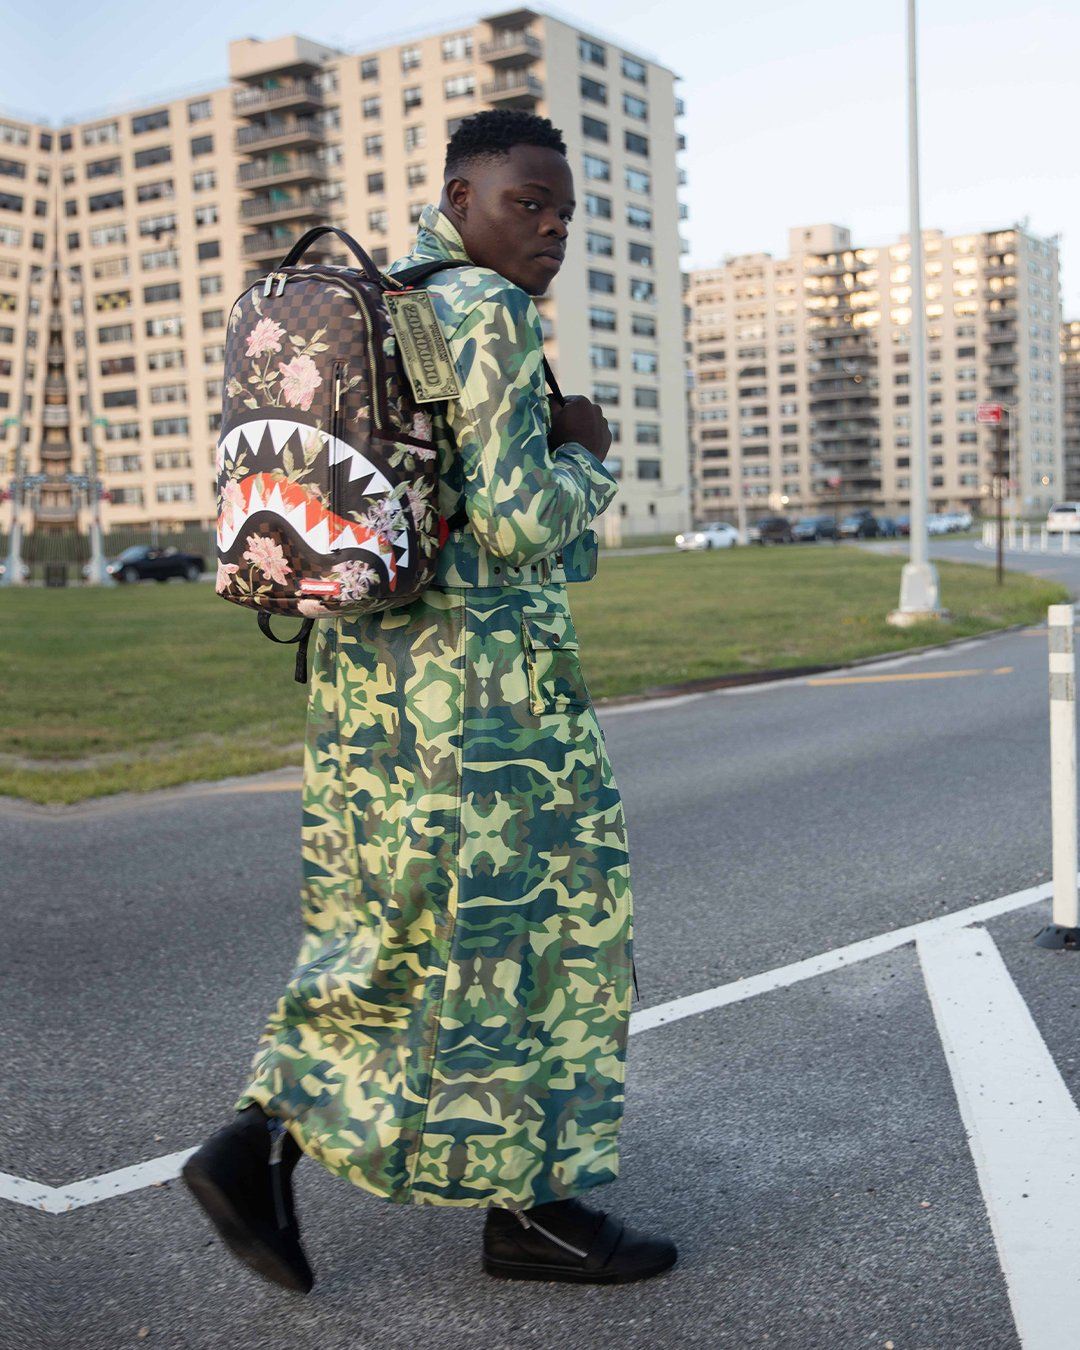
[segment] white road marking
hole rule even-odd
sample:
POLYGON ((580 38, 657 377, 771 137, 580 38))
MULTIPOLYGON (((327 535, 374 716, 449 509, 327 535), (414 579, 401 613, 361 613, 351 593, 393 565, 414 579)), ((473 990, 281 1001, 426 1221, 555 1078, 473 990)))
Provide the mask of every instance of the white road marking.
MULTIPOLYGON (((877 935, 792 964, 635 1012, 630 1019, 630 1034, 636 1034, 785 987, 891 951, 924 935, 948 932, 1036 904, 1052 896, 1052 883, 1047 883, 877 935)), ((176 1178, 184 1161, 196 1150, 192 1148, 56 1188, 0 1173, 0 1198, 58 1214, 176 1178)))
POLYGON ((916 946, 1006 1280, 1016 1325, 1024 1350, 1061 1350, 1077 1343, 1076 1311, 1080 1303, 1080 1113, 989 933, 979 928, 920 934, 916 946))

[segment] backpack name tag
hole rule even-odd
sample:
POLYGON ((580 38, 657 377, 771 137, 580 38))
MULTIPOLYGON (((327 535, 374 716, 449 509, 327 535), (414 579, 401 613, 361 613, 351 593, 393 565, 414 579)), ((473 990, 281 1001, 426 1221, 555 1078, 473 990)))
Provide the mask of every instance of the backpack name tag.
POLYGON ((461 391, 444 334, 434 312, 431 298, 426 292, 417 291, 400 294, 386 293, 384 299, 397 338, 402 359, 416 402, 421 403, 459 397, 461 391))

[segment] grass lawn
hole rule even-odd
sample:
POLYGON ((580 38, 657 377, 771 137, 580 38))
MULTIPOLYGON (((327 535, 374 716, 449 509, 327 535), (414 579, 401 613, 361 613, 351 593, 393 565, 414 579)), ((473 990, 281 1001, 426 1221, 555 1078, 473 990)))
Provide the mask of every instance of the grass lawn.
MULTIPOLYGON (((62 804, 125 790, 143 790, 301 763, 306 691, 292 679, 294 648, 274 646, 259 634, 254 614, 220 600, 207 584, 172 583, 100 590, 37 588, 0 592, 0 717, 6 733, 0 764, 0 794, 62 804)), ((938 562, 943 604, 955 617, 948 623, 903 629, 889 627, 884 615, 897 604, 902 558, 822 545, 603 558, 595 581, 569 588, 586 677, 594 700, 689 679, 807 664, 829 664, 1045 618, 1046 605, 1070 598, 1064 586, 1012 571, 998 589, 992 567, 938 562)))

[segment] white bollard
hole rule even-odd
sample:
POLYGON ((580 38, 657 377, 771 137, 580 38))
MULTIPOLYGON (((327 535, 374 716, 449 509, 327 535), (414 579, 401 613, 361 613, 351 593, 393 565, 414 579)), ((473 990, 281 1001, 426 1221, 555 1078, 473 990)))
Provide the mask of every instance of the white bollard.
POLYGON ((1006 548, 1015 549, 1016 541, 1015 526, 1011 519, 1006 526, 1006 548))
POLYGON ((1022 539, 1022 548, 1025 552, 1030 550, 1030 527, 1027 522, 1023 522, 1021 529, 1022 539))
POLYGON ((1052 817, 1052 923, 1039 934, 1036 940, 1042 946, 1080 950, 1080 912, 1078 908, 1077 777, 1075 689, 1074 606, 1070 603, 1048 606, 1051 785, 1052 817))
POLYGON ((1062 547, 1061 552, 1066 555, 1069 551, 1069 532, 1067 528, 1062 529, 1062 547))
POLYGON ((1046 526, 1042 526, 1040 532, 1040 551, 1044 553, 1048 551, 1048 532, 1046 526))
POLYGON ((990 522, 984 522, 982 529, 982 544, 985 549, 991 547, 991 526, 990 522))

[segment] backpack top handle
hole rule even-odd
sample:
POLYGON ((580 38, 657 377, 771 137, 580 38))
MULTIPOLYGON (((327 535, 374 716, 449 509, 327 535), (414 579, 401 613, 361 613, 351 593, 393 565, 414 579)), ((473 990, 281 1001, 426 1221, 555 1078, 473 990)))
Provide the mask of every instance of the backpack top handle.
POLYGON ((282 267, 294 265, 314 242, 324 234, 331 233, 339 237, 356 257, 369 280, 381 286, 382 276, 368 253, 347 232, 336 226, 324 225, 313 226, 296 240, 277 266, 282 267))

